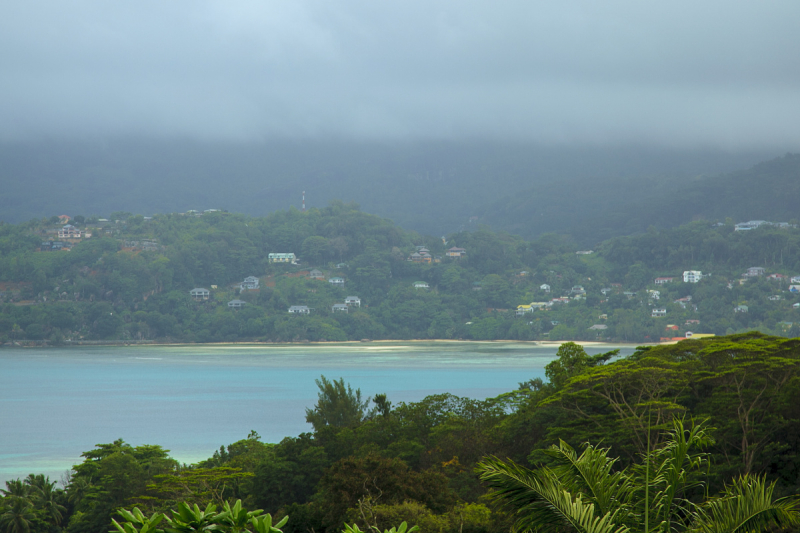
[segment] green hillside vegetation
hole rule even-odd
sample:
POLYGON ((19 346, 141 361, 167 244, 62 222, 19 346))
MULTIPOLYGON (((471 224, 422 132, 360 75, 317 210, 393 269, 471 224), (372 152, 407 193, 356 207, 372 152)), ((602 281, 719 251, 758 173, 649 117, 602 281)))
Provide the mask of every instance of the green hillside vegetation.
POLYGON ((731 218, 737 221, 756 220, 788 221, 798 219, 800 200, 800 154, 788 154, 782 157, 760 163, 748 169, 720 175, 702 175, 682 181, 670 180, 660 176, 574 183, 569 181, 544 183, 496 201, 480 211, 481 221, 493 227, 531 238, 548 231, 568 234, 584 245, 591 246, 609 238, 644 232, 648 227, 671 228, 696 220, 721 221, 731 218), (566 205, 562 200, 570 191, 574 191, 573 202, 566 205))
MULTIPOLYGON (((178 508, 171 516, 189 524, 168 531, 200 531, 207 503, 222 507, 241 499, 245 507, 288 518, 283 532, 339 532, 347 522, 364 530, 383 531, 404 521, 438 533, 497 533, 509 531, 513 523, 545 525, 562 532, 571 509, 598 519, 605 512, 617 511, 605 521, 637 531, 649 520, 653 531, 688 531, 703 521, 724 520, 728 526, 710 531, 756 531, 769 526, 760 520, 782 519, 790 526, 797 520, 800 465, 797 442, 800 425, 800 340, 750 333, 640 348, 631 356, 615 359, 615 352, 590 356, 576 343, 564 343, 545 371, 549 382, 533 379, 496 398, 473 400, 445 394, 430 396, 419 402, 394 404, 383 393, 369 399, 341 380, 320 378, 318 402, 306 412, 312 431, 274 443, 263 443, 256 432, 215 452, 212 457, 193 466, 180 465, 157 445, 132 446, 121 440, 95 446, 75 465, 64 490, 35 475, 9 482, 0 503, 0 527, 13 533, 103 533, 112 529, 112 517, 142 528, 144 517, 178 508), (144 513, 137 520, 115 515, 116 509, 137 507, 144 513), (559 500, 564 491, 582 495, 584 504, 559 500), (200 507, 180 510, 183 501, 200 507), (645 502, 644 489, 649 490, 650 510, 645 502), (579 508, 594 503, 594 512, 579 508)), ((569 531, 607 531, 574 525, 569 531)), ((237 531, 248 528, 245 513, 237 531)))
POLYGON ((469 339, 658 341, 661 337, 679 337, 688 331, 720 335, 756 329, 778 335, 798 333, 800 293, 790 291, 790 277, 800 273, 800 229, 765 226, 749 231, 734 231, 733 225, 696 222, 678 228, 607 240, 591 254, 577 254, 575 243, 551 234, 532 241, 483 229, 449 235, 445 241, 405 231, 386 220, 359 211, 357 206, 335 202, 325 209, 282 211, 261 219, 222 212, 161 215, 150 218, 115 212, 109 222, 75 216, 77 228, 92 233, 67 251, 41 251, 42 241, 49 242, 61 226, 56 217, 18 225, 0 224, 0 338, 4 342, 45 342, 53 344, 88 340, 203 342, 262 341, 339 341, 369 339, 469 339), (295 252, 300 264, 269 263, 269 253, 295 252), (764 274, 781 273, 785 278, 741 277, 747 267, 765 266, 764 274), (682 283, 684 270, 702 270, 705 277, 698 283, 682 283), (242 289, 239 284, 249 275, 259 278, 258 290, 242 289), (193 288, 209 289, 209 299, 197 301, 189 294, 193 288), (423 245, 431 263, 408 260, 423 245), (467 250, 461 259, 448 257, 446 251, 454 246, 467 250), (333 310, 349 296, 358 296, 359 304, 333 310), (290 306, 307 306, 309 314, 289 314, 290 306), (671 283, 654 285, 655 277, 674 277, 671 283), (520 315, 517 306, 540 302, 520 315), (240 300, 242 308, 230 308, 228 302, 240 300), (312 270, 318 270, 322 279, 311 279, 312 270), (342 278, 341 286, 330 283, 331 278, 342 278), (654 318, 654 308, 667 315, 654 318))

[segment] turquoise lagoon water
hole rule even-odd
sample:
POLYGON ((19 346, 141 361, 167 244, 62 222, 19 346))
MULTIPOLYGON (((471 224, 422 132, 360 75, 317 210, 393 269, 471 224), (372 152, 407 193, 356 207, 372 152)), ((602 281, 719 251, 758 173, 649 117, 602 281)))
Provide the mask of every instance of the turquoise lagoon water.
MULTIPOLYGON (((315 404, 318 390, 314 382, 321 374, 331 379, 343 378, 366 397, 385 392, 393 403, 422 400, 427 395, 446 392, 482 400, 516 388, 519 382, 544 375, 544 366, 553 358, 558 346, 527 343, 358 343, 338 345, 229 345, 82 347, 36 349, 0 348, 0 481, 40 472, 57 479, 95 445, 121 438, 132 444, 161 444, 178 461, 190 463, 210 457, 218 447, 246 437, 250 430, 256 430, 265 442, 275 442, 311 429, 305 422, 305 409, 315 404)), ((600 345, 586 349, 590 354, 606 351, 615 347, 600 345)), ((634 351, 628 346, 621 355, 634 351)))

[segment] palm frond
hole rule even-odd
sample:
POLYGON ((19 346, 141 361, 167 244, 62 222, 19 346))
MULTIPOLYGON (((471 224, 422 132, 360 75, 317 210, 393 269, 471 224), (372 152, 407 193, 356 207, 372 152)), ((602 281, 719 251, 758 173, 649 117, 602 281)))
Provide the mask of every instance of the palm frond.
POLYGON ((617 524, 615 512, 598 513, 593 503, 585 502, 581 494, 575 497, 567 491, 552 470, 544 468, 535 472, 509 461, 505 462, 495 458, 486 458, 477 466, 481 477, 494 491, 492 495, 495 499, 500 500, 517 512, 517 528, 524 530, 551 531, 561 531, 564 526, 570 526, 580 533, 627 533, 628 527, 617 524))
POLYGON ((709 501, 701 507, 698 518, 691 528, 695 531, 705 533, 755 533, 764 531, 773 526, 784 527, 795 527, 800 525, 800 502, 795 498, 782 498, 773 500, 773 495, 775 483, 768 484, 765 477, 742 476, 726 487, 724 494, 709 501))

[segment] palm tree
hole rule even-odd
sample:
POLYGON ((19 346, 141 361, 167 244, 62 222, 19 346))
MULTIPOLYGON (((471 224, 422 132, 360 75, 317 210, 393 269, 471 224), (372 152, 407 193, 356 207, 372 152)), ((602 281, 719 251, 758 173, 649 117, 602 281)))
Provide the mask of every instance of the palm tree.
POLYGON ((0 516, 0 527, 6 533, 29 533, 32 523, 35 518, 34 509, 31 501, 26 498, 20 497, 6 497, 5 500, 11 505, 0 516))
POLYGON ((747 533, 764 531, 772 526, 800 526, 800 500, 796 497, 773 499, 774 483, 769 485, 763 477, 743 476, 730 483, 719 497, 703 496, 702 472, 708 461, 707 455, 697 451, 713 442, 702 425, 686 428, 683 421, 675 420, 666 443, 644 455, 642 464, 619 470, 614 470, 615 459, 608 457, 608 450, 589 446, 579 455, 564 441, 547 451, 554 464, 534 470, 495 458, 487 458, 477 466, 482 478, 493 491, 493 496, 516 512, 516 528, 521 531, 598 533, 659 532, 747 533))
POLYGON ((56 482, 50 482, 49 477, 41 474, 37 475, 30 474, 23 482, 30 487, 31 495, 36 508, 42 510, 47 518, 56 526, 60 525, 63 518, 63 514, 68 509, 59 502, 60 491, 55 489, 56 482))

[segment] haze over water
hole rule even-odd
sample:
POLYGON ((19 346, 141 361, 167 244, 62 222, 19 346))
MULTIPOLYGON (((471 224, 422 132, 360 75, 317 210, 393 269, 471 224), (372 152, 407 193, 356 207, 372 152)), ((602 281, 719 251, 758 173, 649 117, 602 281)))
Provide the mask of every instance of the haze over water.
MULTIPOLYGON (((134 445, 158 444, 171 451, 171 456, 182 462, 191 463, 210 457, 217 448, 244 438, 253 429, 268 443, 311 430, 305 422, 305 409, 315 404, 318 390, 314 380, 323 374, 330 379, 343 378, 367 398, 385 391, 393 403, 417 401, 429 395, 446 392, 482 400, 515 389, 521 381, 544 376, 544 366, 552 359, 558 347, 519 343, 430 343, 381 343, 333 345, 256 345, 81 347, 54 349, 3 349, 0 353, 0 472, 0 482, 32 473, 45 473, 56 479, 95 445, 121 438, 134 445)), ((614 348, 609 346, 592 346, 586 352, 597 353, 614 348)), ((626 346, 621 355, 634 351, 626 346)))

